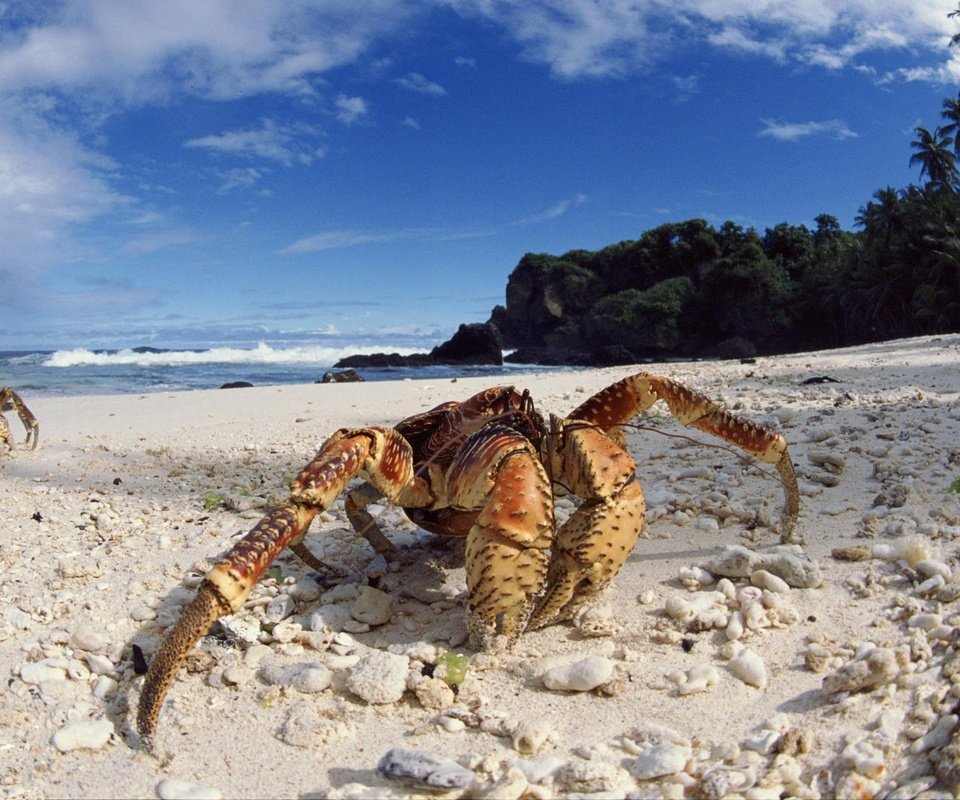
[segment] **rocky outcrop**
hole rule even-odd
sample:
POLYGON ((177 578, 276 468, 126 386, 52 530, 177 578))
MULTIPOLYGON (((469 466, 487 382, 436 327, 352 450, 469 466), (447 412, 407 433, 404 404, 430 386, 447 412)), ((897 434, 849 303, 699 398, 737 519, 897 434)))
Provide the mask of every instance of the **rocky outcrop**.
POLYGON ((454 335, 447 341, 436 347, 429 353, 419 353, 405 356, 397 353, 386 354, 382 353, 349 356, 337 362, 334 368, 369 368, 418 367, 436 365, 503 365, 501 336, 497 327, 488 322, 480 323, 462 324, 454 335))
POLYGON ((462 324, 450 340, 434 348, 429 357, 436 363, 448 364, 499 365, 503 363, 501 334, 497 327, 489 323, 475 323, 471 324, 462 324))
POLYGON ((602 283, 594 273, 570 261, 541 254, 526 254, 509 277, 506 292, 506 306, 496 306, 489 321, 498 328, 507 347, 545 347, 561 349, 574 349, 583 346, 578 319, 583 315, 602 292, 602 283))
POLYGON ((319 383, 362 382, 366 380, 353 369, 346 369, 338 372, 329 371, 324 373, 319 383))

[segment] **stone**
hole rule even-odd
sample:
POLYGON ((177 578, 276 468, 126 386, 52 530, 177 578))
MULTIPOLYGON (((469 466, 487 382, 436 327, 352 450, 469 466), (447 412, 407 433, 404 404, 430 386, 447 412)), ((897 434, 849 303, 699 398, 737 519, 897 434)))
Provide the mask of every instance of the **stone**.
POLYGON ((380 776, 391 781, 397 781, 407 786, 427 789, 432 791, 443 790, 465 789, 475 782, 476 777, 474 773, 448 758, 422 750, 399 748, 392 748, 378 762, 377 771, 380 776))
POLYGON ((369 704, 386 704, 400 701, 406 688, 406 682, 409 669, 409 659, 405 656, 397 655, 383 651, 376 651, 360 659, 354 667, 346 682, 347 688, 369 704))
POLYGON ((569 691, 578 692, 589 691, 609 681, 613 673, 613 664, 609 659, 599 656, 594 656, 569 664, 551 668, 544 673, 542 678, 545 686, 549 689, 557 691, 569 691))

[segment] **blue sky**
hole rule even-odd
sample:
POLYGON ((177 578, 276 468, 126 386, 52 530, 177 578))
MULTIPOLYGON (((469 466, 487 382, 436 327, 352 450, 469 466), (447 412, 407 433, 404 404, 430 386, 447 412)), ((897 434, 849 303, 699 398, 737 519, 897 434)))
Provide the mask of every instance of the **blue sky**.
POLYGON ((503 298, 508 275, 524 252, 600 248, 666 222, 698 217, 762 228, 783 221, 811 225, 819 213, 833 214, 846 228, 875 190, 918 180, 908 163, 914 125, 936 126, 942 100, 958 93, 960 53, 946 45, 959 26, 948 17, 955 0, 466 0, 283 2, 279 0, 68 0, 64 2, 0 2, 0 349, 137 345, 184 346, 305 343, 432 346, 465 322, 482 321, 503 298))

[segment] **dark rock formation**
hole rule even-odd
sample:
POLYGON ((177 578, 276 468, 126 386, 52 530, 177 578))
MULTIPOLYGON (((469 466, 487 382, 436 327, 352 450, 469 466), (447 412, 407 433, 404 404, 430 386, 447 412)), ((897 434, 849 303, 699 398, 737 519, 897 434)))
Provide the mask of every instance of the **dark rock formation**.
POLYGON ((353 369, 347 369, 342 371, 336 372, 329 371, 325 373, 320 381, 315 381, 315 383, 332 383, 355 382, 362 382, 366 380, 353 369))
POLYGON ((705 354, 709 357, 721 359, 737 359, 754 358, 757 354, 757 349, 753 342, 741 336, 734 336, 721 341, 712 347, 707 349, 705 354))
POLYGON ((446 342, 434 348, 429 357, 437 364, 503 365, 501 336, 497 327, 489 323, 460 324, 456 333, 446 342))
POLYGON ((222 384, 219 388, 223 389, 246 388, 254 387, 252 383, 245 381, 235 381, 222 384))
POLYGON ((485 323, 462 324, 451 339, 434 348, 430 353, 420 353, 404 356, 397 353, 386 354, 382 353, 349 356, 338 361, 333 367, 338 368, 369 368, 414 367, 438 365, 499 365, 503 363, 501 340, 499 330, 489 322, 485 323))
POLYGON ((380 353, 352 355, 339 360, 334 365, 335 369, 348 368, 386 368, 426 366, 431 364, 428 354, 415 354, 407 356, 395 353, 380 353))

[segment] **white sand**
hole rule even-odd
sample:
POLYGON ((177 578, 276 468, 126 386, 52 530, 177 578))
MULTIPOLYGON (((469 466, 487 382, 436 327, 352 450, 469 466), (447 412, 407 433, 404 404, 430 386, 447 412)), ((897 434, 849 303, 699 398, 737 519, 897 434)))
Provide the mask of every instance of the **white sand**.
MULTIPOLYGON (((701 564, 725 544, 773 545, 777 534, 737 518, 775 519, 782 499, 778 481, 726 451, 694 446, 656 432, 687 433, 659 408, 648 429, 629 436, 651 507, 647 531, 605 598, 614 632, 590 639, 568 624, 525 635, 511 653, 470 670, 458 700, 476 713, 464 731, 445 731, 409 690, 397 704, 370 706, 347 691, 345 670, 334 672, 333 686, 316 695, 274 685, 238 668, 241 686, 224 685, 223 670, 244 656, 220 640, 205 638, 171 690, 161 716, 155 756, 139 750, 131 726, 141 679, 132 672, 131 641, 151 654, 159 639, 159 627, 193 592, 196 562, 217 556, 254 523, 331 430, 344 426, 391 423, 448 399, 463 399, 484 386, 478 379, 278 387, 135 396, 25 399, 41 422, 40 448, 0 455, 0 673, 0 794, 11 797, 105 797, 158 796, 291 797, 401 795, 409 791, 376 775, 376 764, 391 747, 419 749, 455 759, 476 772, 475 796, 499 778, 499 795, 541 797, 606 791, 613 796, 695 796, 711 766, 741 766, 760 782, 747 795, 879 794, 905 784, 904 798, 933 786, 930 752, 915 740, 937 724, 947 730, 956 699, 944 670, 956 621, 960 496, 947 490, 960 476, 960 336, 950 335, 739 363, 649 365, 646 370, 675 378, 753 419, 780 419, 805 491, 798 529, 825 578, 821 588, 792 589, 784 596, 797 621, 749 632, 741 640, 764 660, 769 684, 762 691, 738 680, 721 655, 724 630, 687 631, 663 615, 667 599, 691 597, 678 578, 680 569, 701 564), (822 679, 866 641, 900 651, 900 675, 872 692, 825 696, 822 679), (918 537, 916 547, 953 568, 943 588, 917 594, 922 575, 902 561, 840 561, 830 556, 836 546, 890 544, 903 534, 918 537), (622 738, 646 722, 666 725, 691 743, 682 773, 641 783, 632 774, 644 747, 622 738), (601 654, 614 664, 619 694, 549 692, 539 677, 547 666, 601 654), (95 748, 60 752, 53 734, 77 720, 107 720, 114 733, 95 748), (517 723, 544 724, 550 735, 536 755, 519 753, 508 733, 517 723), (716 681, 702 692, 680 695, 670 675, 699 665, 714 667, 716 681), (747 741, 764 727, 779 732, 787 757, 750 751, 747 741), (804 662, 812 638, 836 659, 818 673, 804 662), (204 507, 206 496, 228 496, 241 511, 204 507), (46 669, 39 684, 25 682, 23 668, 37 662, 46 669), (829 476, 821 463, 824 452, 843 459, 829 476), (796 732, 810 736, 808 753, 796 753, 796 732), (839 382, 801 385, 801 380, 825 374, 839 382), (118 678, 117 689, 90 671, 118 678), (526 778, 506 768, 522 764, 526 778)), ((457 548, 418 533, 391 508, 380 516, 385 531, 418 560, 379 581, 395 600, 392 619, 339 650, 359 655, 427 640, 465 652, 457 548), (432 606, 410 596, 450 586, 455 598, 432 606)), ((545 412, 564 412, 632 369, 517 376, 545 412)), ((336 566, 363 575, 375 553, 349 534, 340 504, 315 526, 308 541, 336 566)), ((332 663, 333 654, 265 638, 271 649, 263 664, 332 663)), ((313 574, 290 554, 277 561, 282 577, 309 595, 313 574)), ((306 625, 321 602, 295 593, 292 621, 306 625)), ((254 597, 289 590, 269 581, 254 597)), ((19 441, 23 432, 14 414, 7 415, 19 441)))

